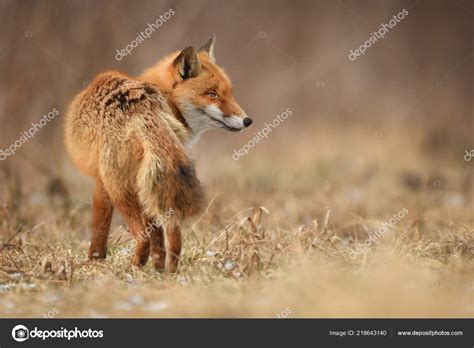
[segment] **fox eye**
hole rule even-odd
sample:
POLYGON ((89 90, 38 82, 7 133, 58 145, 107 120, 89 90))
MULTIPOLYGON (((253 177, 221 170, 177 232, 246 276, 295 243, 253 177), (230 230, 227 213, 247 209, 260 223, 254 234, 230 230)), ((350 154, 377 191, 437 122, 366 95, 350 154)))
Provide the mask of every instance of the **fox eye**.
POLYGON ((209 92, 207 93, 206 93, 209 98, 213 99, 217 99, 218 97, 219 96, 215 93, 213 92, 209 92))

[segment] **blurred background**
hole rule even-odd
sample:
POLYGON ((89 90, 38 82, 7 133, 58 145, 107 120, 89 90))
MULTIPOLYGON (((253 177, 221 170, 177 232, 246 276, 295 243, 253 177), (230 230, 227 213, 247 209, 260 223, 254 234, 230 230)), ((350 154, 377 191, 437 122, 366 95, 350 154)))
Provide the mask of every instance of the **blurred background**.
MULTIPOLYGON (((358 167, 363 177, 380 168, 386 177, 391 169, 406 188, 416 190, 431 180, 443 181, 442 168, 460 174, 454 178, 455 189, 464 195, 463 204, 469 203, 472 179, 469 175, 469 163, 464 160, 465 151, 473 148, 473 1, 461 0, 349 1, 133 1, 16 1, 0 0, 0 149, 6 149, 44 115, 55 109, 60 113, 12 156, 0 162, 3 172, 22 180, 21 190, 66 195, 69 187, 92 184, 73 168, 64 151, 62 135, 62 118, 71 99, 101 71, 115 69, 136 76, 170 52, 192 45, 200 47, 212 33, 217 35, 216 54, 218 63, 225 68, 233 81, 236 98, 255 122, 249 131, 236 134, 215 130, 203 136, 194 150, 199 172, 212 197, 213 189, 228 172, 240 178, 250 177, 253 181, 240 198, 253 205, 259 191, 283 189, 274 173, 288 172, 288 179, 297 177, 302 190, 307 192, 333 181, 335 171, 347 175, 346 182, 353 186, 358 167), (287 121, 236 163, 232 159, 233 150, 241 148, 259 130, 288 108, 294 113, 287 121), (348 60, 349 52, 357 48, 404 8, 409 14, 354 61, 348 60), (117 50, 121 50, 171 8, 174 14, 128 55, 117 61, 117 50)), ((93 186, 89 190, 79 190, 88 198, 93 186)), ((400 193, 399 187, 388 186, 400 193)))
MULTIPOLYGON (((97 1, 16 1, 0 0, 0 149, 6 149, 44 115, 55 109, 60 113, 12 156, 0 162, 4 172, 27 180, 21 186, 33 185, 35 191, 67 192, 67 183, 83 185, 83 178, 71 165, 64 151, 62 136, 62 118, 71 99, 101 71, 115 69, 135 77, 168 53, 192 45, 200 47, 212 33, 217 35, 216 56, 219 64, 225 68, 233 81, 236 98, 255 122, 250 131, 235 134, 219 131, 210 132, 203 137, 194 151, 203 180, 212 187, 226 169, 239 171, 239 176, 253 176, 255 185, 246 190, 251 193, 270 185, 270 174, 280 170, 275 164, 283 159, 305 157, 298 178, 331 173, 320 166, 321 159, 327 158, 333 171, 344 171, 341 162, 354 171, 356 158, 368 160, 363 171, 369 172, 382 164, 370 161, 370 156, 405 157, 398 174, 409 189, 417 189, 425 181, 442 179, 441 168, 467 173, 468 164, 463 157, 473 146, 473 24, 474 2, 469 0, 341 1, 97 1), (237 164, 231 160, 234 149, 239 149, 252 138, 253 134, 288 108, 293 112, 290 118, 237 164), (386 22, 405 9, 409 14, 354 61, 348 59, 350 50, 355 50, 386 22), (118 61, 116 55, 152 23, 171 9, 175 14, 128 55, 118 61), (249 163, 257 163, 261 178, 244 170, 249 163), (356 143, 367 140, 365 150, 357 149, 356 143), (394 152, 386 146, 394 139, 394 152), (216 157, 224 161, 216 165, 216 157)), ((456 179, 457 189, 464 194, 463 202, 467 204, 472 181, 467 174, 456 179)), ((242 197, 252 202, 252 194, 242 197)))
MULTIPOLYGON (((217 35, 216 54, 219 64, 226 69, 233 81, 237 98, 256 122, 255 130, 289 107, 295 112, 292 126, 301 127, 304 122, 311 121, 359 124, 375 132, 392 121, 401 121, 406 128, 421 126, 419 136, 431 136, 431 140, 463 150, 462 136, 472 135, 473 20, 474 2, 469 0, 341 1, 202 1, 87 1, 70 0, 20 1, 0 0, 0 148, 6 148, 18 138, 20 133, 55 107, 63 115, 70 99, 99 72, 110 69, 120 70, 133 76, 139 74, 167 53, 190 45, 201 46, 212 33, 217 35), (115 59, 116 50, 123 48, 151 23, 172 8, 176 14, 120 62, 115 59), (403 8, 410 13, 355 61, 348 60, 349 51, 355 49, 403 8)), ((35 137, 35 143, 41 144, 57 160, 62 157, 61 120, 59 116, 35 137)), ((230 135, 215 133, 220 142, 230 135)), ((31 145, 21 149, 27 154, 31 145)))

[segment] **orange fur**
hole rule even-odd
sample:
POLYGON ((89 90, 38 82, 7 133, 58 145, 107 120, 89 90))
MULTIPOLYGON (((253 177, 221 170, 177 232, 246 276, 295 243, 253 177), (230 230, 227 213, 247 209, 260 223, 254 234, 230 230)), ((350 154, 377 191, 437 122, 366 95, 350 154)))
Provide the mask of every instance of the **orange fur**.
POLYGON ((120 211, 138 242, 133 260, 133 265, 144 266, 151 252, 155 268, 172 272, 177 271, 181 244, 180 221, 199 213, 204 206, 204 194, 186 147, 194 135, 196 124, 226 126, 213 119, 200 110, 212 104, 219 108, 210 110, 219 117, 233 117, 232 126, 247 116, 233 99, 231 84, 226 74, 212 60, 213 39, 208 43, 207 51, 196 52, 192 47, 166 57, 136 80, 117 71, 102 72, 72 101, 65 119, 65 144, 74 163, 86 174, 96 179, 93 207, 92 239, 89 251, 89 259, 105 259, 108 234, 114 206, 120 211), (175 215, 168 222, 166 233, 155 221, 171 208, 175 215), (219 94, 219 98, 209 98, 209 90, 219 94), (194 122, 192 117, 197 117, 198 121, 194 122))
MULTIPOLYGON (((184 99, 189 99, 198 107, 208 106, 211 103, 216 105, 227 115, 235 114, 240 115, 245 115, 245 113, 232 96, 232 86, 229 78, 223 69, 213 63, 205 52, 199 52, 198 56, 201 63, 201 72, 197 78, 181 81, 176 71, 172 64, 174 60, 180 52, 174 52, 163 59, 154 66, 144 72, 139 78, 156 86, 163 94, 170 106, 174 106, 184 99), (214 90, 221 97, 217 100, 210 100, 204 94, 209 90, 214 90)), ((178 113, 178 119, 184 121, 182 117, 178 113)))

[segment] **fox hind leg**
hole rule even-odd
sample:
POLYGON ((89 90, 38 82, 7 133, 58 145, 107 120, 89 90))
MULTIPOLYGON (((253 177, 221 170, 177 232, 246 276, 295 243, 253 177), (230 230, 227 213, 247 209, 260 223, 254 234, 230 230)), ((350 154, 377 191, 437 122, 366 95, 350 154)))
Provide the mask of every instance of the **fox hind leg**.
POLYGON ((96 186, 93 198, 92 225, 92 231, 91 242, 88 255, 90 259, 105 259, 106 255, 107 244, 114 207, 109 195, 105 189, 103 183, 99 177, 96 182, 96 186))
POLYGON ((171 273, 175 273, 178 268, 182 245, 181 230, 179 224, 173 221, 170 221, 166 229, 166 268, 167 272, 171 273))
POLYGON ((153 263, 154 268, 158 271, 162 272, 165 270, 166 250, 165 243, 164 230, 162 226, 156 226, 152 220, 148 220, 147 225, 150 228, 152 228, 150 235, 151 256, 153 263))
POLYGON ((146 265, 150 254, 150 236, 146 234, 148 230, 145 219, 143 218, 140 206, 135 198, 114 200, 115 205, 122 215, 127 223, 130 231, 135 238, 137 242, 134 255, 132 262, 133 265, 141 267, 146 265))

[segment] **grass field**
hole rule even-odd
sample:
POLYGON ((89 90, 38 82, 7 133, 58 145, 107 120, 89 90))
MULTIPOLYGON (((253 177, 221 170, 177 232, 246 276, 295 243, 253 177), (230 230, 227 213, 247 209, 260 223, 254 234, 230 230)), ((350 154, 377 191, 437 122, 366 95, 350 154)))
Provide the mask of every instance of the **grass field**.
POLYGON ((219 138, 216 134, 205 134, 194 151, 200 176, 206 188, 209 203, 207 211, 185 228, 184 249, 178 275, 159 274, 148 264, 143 270, 130 266, 133 250, 131 237, 117 212, 112 227, 106 262, 89 262, 86 257, 89 240, 90 206, 93 183, 79 174, 66 159, 50 160, 45 157, 16 155, 24 168, 21 174, 2 166, 0 191, 0 317, 389 317, 473 317, 474 267, 473 177, 472 164, 463 160, 463 139, 455 135, 445 137, 441 148, 420 129, 402 124, 385 125, 379 129, 373 127, 310 123, 301 126, 297 113, 238 161, 232 160, 232 152, 253 137, 250 131, 219 138), (373 238, 373 233, 402 210, 407 211, 384 234, 373 238))

